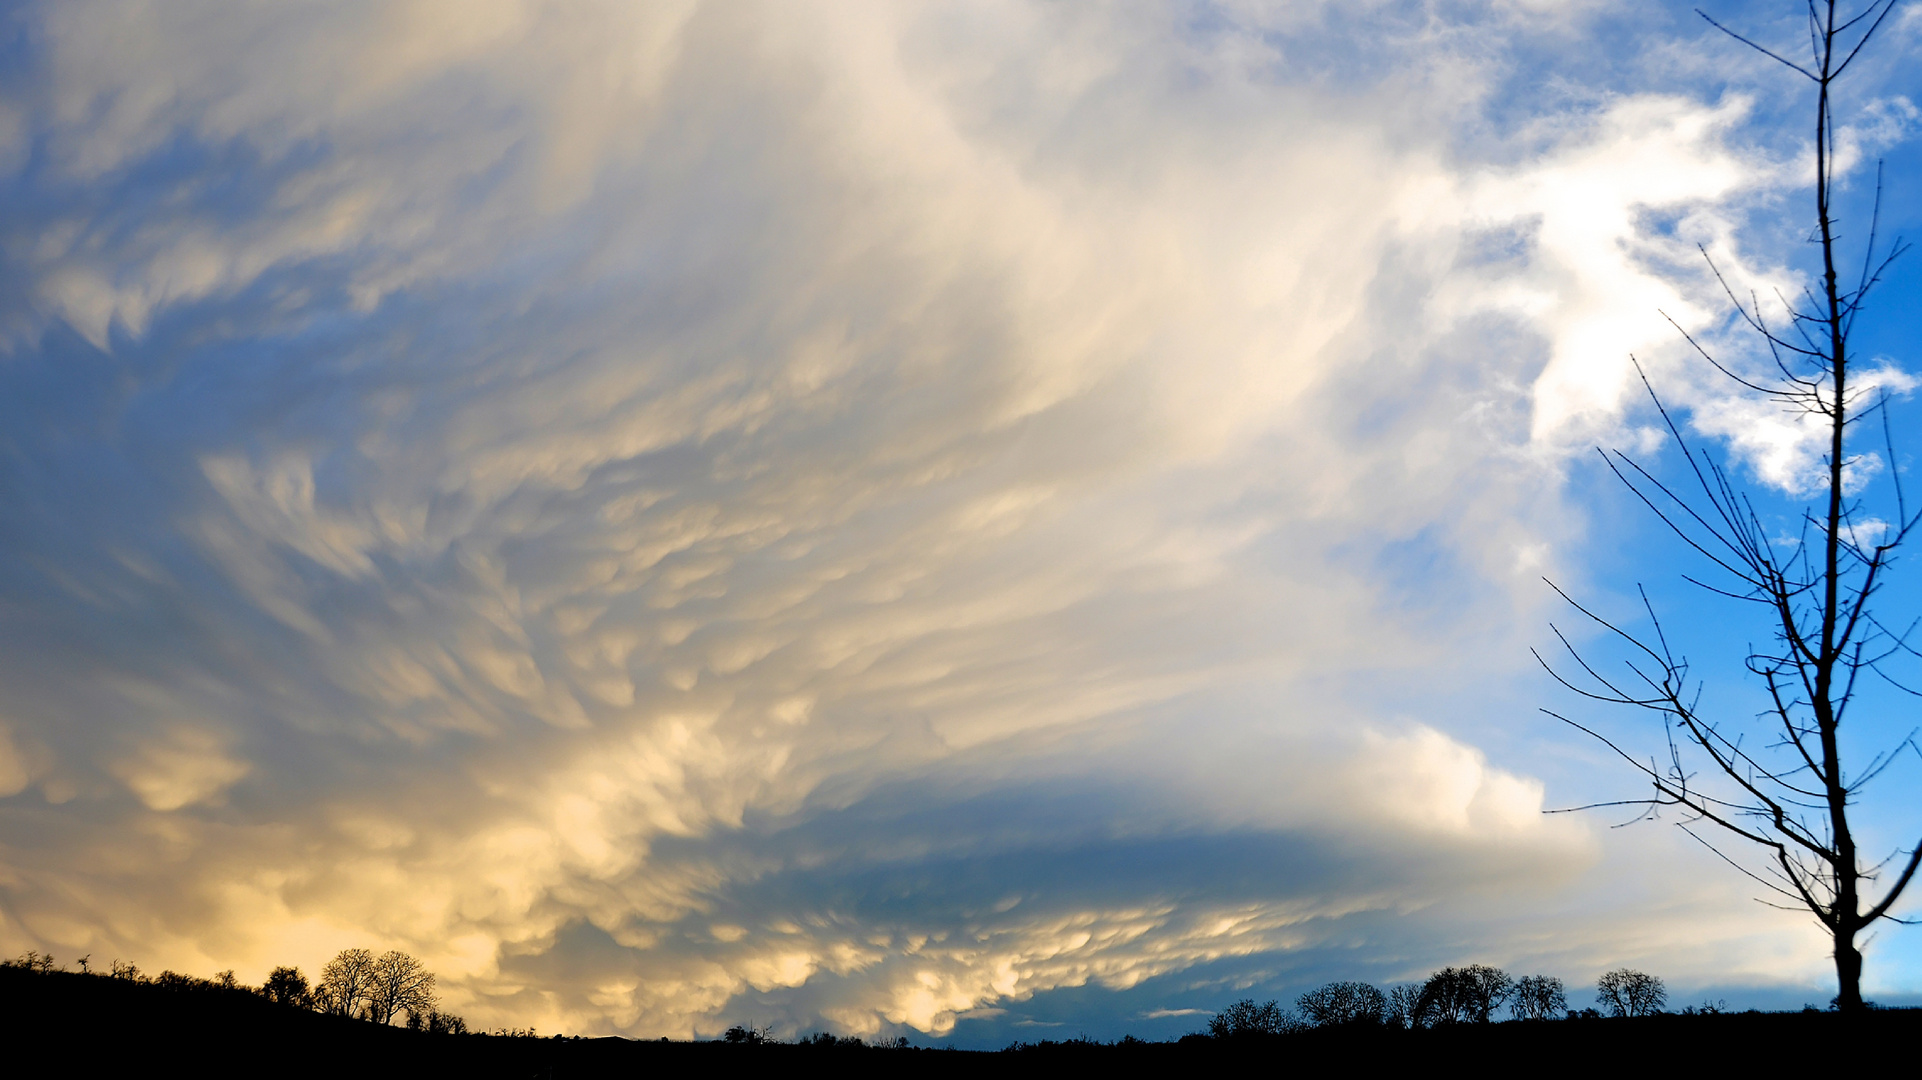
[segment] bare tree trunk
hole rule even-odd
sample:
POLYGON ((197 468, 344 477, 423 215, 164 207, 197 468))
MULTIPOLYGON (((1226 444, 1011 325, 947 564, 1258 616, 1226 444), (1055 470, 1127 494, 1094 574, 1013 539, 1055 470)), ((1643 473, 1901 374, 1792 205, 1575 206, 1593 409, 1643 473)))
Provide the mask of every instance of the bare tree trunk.
POLYGON ((1860 989, 1860 981, 1863 962, 1862 955, 1854 943, 1855 929, 1838 929, 1834 935, 1834 956, 1840 990, 1835 1004, 1839 1010, 1845 1012, 1855 1012, 1865 1008, 1860 989))
POLYGON ((1839 721, 1834 704, 1836 670, 1843 645, 1836 639, 1841 625, 1842 530, 1844 525, 1845 436, 1848 416, 1847 349, 1843 298, 1838 281, 1831 200, 1832 134, 1830 85, 1837 75, 1835 49, 1836 9, 1830 0, 1821 34, 1818 99, 1816 192, 1828 334, 1830 375, 1828 488, 1820 640, 1812 702, 1820 736, 1832 841, 1834 845, 1837 889, 1832 912, 1838 982, 1838 1008, 1850 1011, 1861 1008, 1860 982, 1861 956, 1854 944, 1859 912, 1857 854, 1846 812, 1848 794, 1837 739, 1839 721))

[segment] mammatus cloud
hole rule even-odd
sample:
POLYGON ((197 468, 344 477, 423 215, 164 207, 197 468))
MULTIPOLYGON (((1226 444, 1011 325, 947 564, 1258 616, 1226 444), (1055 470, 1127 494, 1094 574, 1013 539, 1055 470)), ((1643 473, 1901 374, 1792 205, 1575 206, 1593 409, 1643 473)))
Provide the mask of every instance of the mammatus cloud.
MULTIPOLYGON (((1619 427, 1630 400, 1626 352, 1678 356, 1657 307, 1699 329, 1714 297, 1672 265, 1701 239, 1743 271, 1727 202, 1787 180, 1737 139, 1742 102, 1631 94, 1564 115, 1545 105, 1529 153, 1477 159, 1448 134, 1475 116, 1498 61, 1378 12, 1399 67, 1358 81, 1298 77, 1286 58, 1347 25, 1309 10, 1092 12, 1015 3, 801 9, 785 5, 331 4, 269 10, 73 3, 26 8, 0 139, 8 149, 6 426, 0 754, 4 941, 247 976, 361 943, 419 953, 473 1020, 649 1035, 717 1031, 749 1012, 792 1029, 931 1031, 1061 986, 1127 987, 1231 959, 1251 972, 1336 954, 1397 978, 1464 951, 1596 966, 1647 945, 1645 924, 1515 929, 1605 855, 1581 822, 1542 818, 1543 786, 1439 716, 1375 715, 1360 688, 1437 672, 1437 702, 1474 679, 1513 679, 1543 570, 1573 566, 1580 522, 1557 500, 1565 448, 1619 427)), ((1779 923, 1702 920, 1731 894, 1685 896, 1659 937, 1673 964, 1706 970, 1779 923)), ((1490 14, 1489 33, 1560 41, 1574 15, 1519 6, 1490 14)), ((1801 975, 1820 957, 1799 945, 1769 955, 1756 977, 1801 975)))

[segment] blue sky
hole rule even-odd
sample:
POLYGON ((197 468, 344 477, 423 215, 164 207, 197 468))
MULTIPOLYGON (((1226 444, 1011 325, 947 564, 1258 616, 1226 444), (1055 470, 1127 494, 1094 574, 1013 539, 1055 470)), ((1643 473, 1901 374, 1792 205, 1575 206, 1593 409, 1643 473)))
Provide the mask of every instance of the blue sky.
MULTIPOLYGON (((1543 576, 1618 612, 1645 581, 1733 710, 1752 692, 1728 675, 1757 630, 1678 584, 1686 559, 1596 465, 1597 444, 1672 467, 1629 380, 1631 352, 1736 473, 1786 508, 1813 460, 1809 432, 1738 397, 1688 356, 1661 311, 1744 363, 1695 245, 1744 285, 1792 288, 1808 270, 1807 94, 1676 4, 1582 2, 1264 4, 550 5, 528 2, 143 5, 70 0, 5 8, 0 135, 0 945, 248 978, 358 945, 415 952, 470 1022, 595 1034, 709 1036, 736 1022, 981 1046, 1060 1034, 1175 1036, 1239 996, 1288 997, 1330 978, 1409 982, 1446 963, 1487 962, 1583 984, 1621 964, 1661 973, 1681 998, 1792 1006, 1827 999, 1824 944, 1808 919, 1771 911, 1676 829, 1540 811, 1633 792, 1627 774, 1537 709, 1571 707, 1529 656, 1565 618, 1543 576)), ((1922 234, 1913 75, 1922 17, 1904 7, 1840 104, 1852 222, 1884 157, 1890 231, 1922 234)), ((1898 392, 1913 368, 1919 265, 1901 264, 1861 340, 1898 392)), ((1922 994, 1922 941, 1889 930, 1870 947, 1869 996, 1922 994)), ((1888 845, 1913 843, 1912 775, 1891 774, 1863 825, 1888 845)), ((1901 737, 1914 709, 1884 700, 1862 738, 1901 737)), ((1911 580, 1886 598, 1896 612, 1922 603, 1911 580)))

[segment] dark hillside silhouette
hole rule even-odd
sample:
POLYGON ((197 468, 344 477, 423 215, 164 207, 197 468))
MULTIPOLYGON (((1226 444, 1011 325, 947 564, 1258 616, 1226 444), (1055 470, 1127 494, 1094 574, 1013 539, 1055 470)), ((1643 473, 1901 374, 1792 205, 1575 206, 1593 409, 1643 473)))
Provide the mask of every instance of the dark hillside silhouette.
POLYGON ((1221 1039, 1198 1033, 1176 1042, 1074 1040, 1020 1044, 996 1053, 880 1046, 822 1034, 792 1042, 762 1037, 686 1042, 427 1034, 277 1003, 248 988, 184 976, 146 981, 10 965, 0 969, 0 1015, 7 1015, 9 1075, 93 1075, 125 1071, 290 1077, 329 1076, 584 1077, 802 1069, 839 1075, 1055 1075, 1061 1071, 1106 1068, 1194 1073, 1252 1069, 1283 1072, 1356 1068, 1431 1067, 1439 1061, 1565 1064, 1578 1073, 1636 1068, 1660 1057, 1666 1066, 1791 1067, 1842 1037, 1857 1045, 1904 1045, 1922 1034, 1922 1010, 1872 1010, 1851 1016, 1833 1012, 1664 1014, 1618 1019, 1595 1016, 1548 1022, 1458 1023, 1413 1030, 1344 1022, 1316 1028, 1282 1023, 1286 1011, 1255 1006, 1243 1030, 1221 1039))

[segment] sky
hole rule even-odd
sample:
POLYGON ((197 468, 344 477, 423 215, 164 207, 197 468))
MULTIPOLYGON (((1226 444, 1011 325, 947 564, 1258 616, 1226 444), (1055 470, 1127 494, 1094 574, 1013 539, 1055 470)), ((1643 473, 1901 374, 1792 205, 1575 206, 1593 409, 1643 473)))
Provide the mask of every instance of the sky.
MULTIPOLYGON (((1806 86, 1675 4, 1605 0, 866 4, 28 0, 0 5, 0 947, 258 981, 281 963, 313 973, 342 947, 407 950, 437 972, 444 1004, 476 1026, 688 1039, 743 1024, 971 1047, 1067 1036, 1174 1038, 1238 997, 1283 999, 1335 978, 1394 984, 1471 961, 1563 977, 1580 1005, 1599 972, 1630 965, 1666 978, 1672 999, 1795 1008, 1835 993, 1822 936, 1667 823, 1546 810, 1640 793, 1626 768, 1543 706, 1655 748, 1648 719, 1582 709, 1535 664, 1570 614, 1543 579, 1631 621, 1643 582, 1730 716, 1753 710, 1739 660, 1764 627, 1680 582, 1689 558, 1599 464, 1600 446, 1673 470, 1629 359, 1636 356, 1697 440, 1788 521, 1821 454, 1814 430, 1742 396, 1687 350, 1679 325, 1737 366, 1755 362, 1701 256, 1762 296, 1808 282, 1812 108, 1806 86)), ((1882 158, 1885 232, 1922 233, 1921 6, 1901 7, 1838 100, 1846 237, 1858 242, 1882 158)), ((1859 336, 1907 434, 1922 268, 1901 262, 1859 336)), ((1889 926, 1868 944, 1868 996, 1922 999, 1922 935, 1889 926)), ((1914 844, 1916 755, 1860 811, 1881 850, 1914 844)), ((1850 748, 1901 739, 1914 703, 1876 692, 1850 748)), ((1720 1, 1708 10, 1789 49, 1794 22, 1720 1)), ((1922 586, 1896 581, 1890 611, 1922 611, 1922 586)), ((1880 499, 1906 456, 1864 475, 1880 499)))

